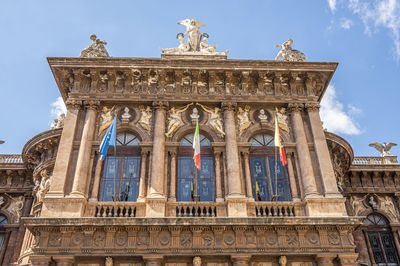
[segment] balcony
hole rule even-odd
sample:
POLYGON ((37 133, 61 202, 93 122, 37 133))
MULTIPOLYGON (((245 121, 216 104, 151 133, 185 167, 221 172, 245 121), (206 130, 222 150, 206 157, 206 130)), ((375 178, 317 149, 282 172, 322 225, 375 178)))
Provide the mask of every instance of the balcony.
MULTIPOLYGON (((165 209, 166 217, 189 217, 202 218, 223 217, 227 217, 227 206, 226 202, 166 202, 165 209)), ((92 217, 105 218, 112 217, 146 217, 146 202, 89 202, 86 208, 85 217, 92 217)), ((247 203, 247 211, 248 217, 297 217, 305 215, 305 203, 301 202, 250 202, 247 203)))

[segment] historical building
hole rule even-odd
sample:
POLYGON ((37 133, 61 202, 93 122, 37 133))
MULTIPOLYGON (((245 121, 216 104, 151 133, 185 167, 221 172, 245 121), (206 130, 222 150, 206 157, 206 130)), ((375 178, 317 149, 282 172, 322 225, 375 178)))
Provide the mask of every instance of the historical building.
POLYGON ((83 50, 79 58, 47 58, 67 108, 66 116, 58 119, 51 130, 40 133, 27 142, 21 155, 0 155, 0 257, 2 265, 76 265, 195 266, 342 265, 399 265, 399 205, 400 167, 395 156, 389 153, 390 145, 372 144, 382 152, 382 157, 354 157, 351 146, 341 137, 323 130, 319 114, 319 104, 338 63, 322 62, 306 62, 304 54, 291 48, 292 40, 283 43, 277 57, 284 60, 227 60, 227 52, 217 52, 215 47, 207 43, 209 36, 198 29, 204 24, 194 20, 179 21, 188 31, 178 35, 179 47, 163 49, 161 58, 109 58, 104 42, 91 35, 92 44, 83 50), (109 148, 107 156, 102 160, 99 147, 115 116, 116 120, 116 145, 109 148), (192 145, 196 123, 199 123, 201 163, 200 171, 194 166, 192 145), (288 165, 282 165, 274 141, 275 123, 279 124, 288 165))

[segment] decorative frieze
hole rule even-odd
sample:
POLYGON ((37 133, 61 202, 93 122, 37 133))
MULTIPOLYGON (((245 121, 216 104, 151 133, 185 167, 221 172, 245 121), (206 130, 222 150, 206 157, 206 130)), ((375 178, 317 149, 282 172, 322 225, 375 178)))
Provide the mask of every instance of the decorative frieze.
MULTIPOLYGON (((264 219, 267 225, 259 225, 243 224, 238 220, 238 224, 212 225, 204 221, 199 224, 178 225, 181 220, 175 220, 169 226, 163 222, 153 223, 143 219, 136 225, 129 225, 127 221, 109 226, 108 219, 85 219, 82 224, 91 223, 90 228, 77 225, 73 219, 57 219, 59 225, 50 219, 38 221, 26 218, 25 222, 29 230, 35 235, 40 236, 39 244, 33 248, 35 253, 39 248, 43 254, 50 255, 54 254, 62 247, 77 255, 83 252, 81 248, 92 254, 103 254, 123 255, 128 250, 135 250, 139 254, 152 254, 156 249, 158 254, 170 254, 172 248, 176 254, 190 254, 195 251, 199 253, 212 254, 229 254, 239 249, 244 253, 251 254, 276 254, 282 251, 293 252, 301 251, 315 254, 323 251, 338 252, 345 250, 351 252, 354 248, 354 241, 350 235, 357 223, 356 219, 337 221, 338 225, 334 225, 334 220, 331 224, 323 225, 314 225, 305 223, 296 227, 287 225, 287 219, 278 219, 274 222, 270 219, 264 219), (343 224, 347 220, 349 224, 343 224), (63 241, 70 238, 70 241, 63 241)), ((301 223, 299 218, 296 223, 301 223)))
MULTIPOLYGON (((90 65, 79 67, 71 67, 58 62, 56 58, 50 62, 59 85, 64 95, 68 94, 94 96, 100 98, 111 95, 115 98, 134 98, 140 96, 149 99, 156 99, 161 96, 176 95, 195 97, 199 99, 210 100, 209 95, 225 97, 229 96, 233 99, 246 101, 246 97, 254 96, 254 99, 266 99, 271 96, 298 97, 311 97, 315 100, 319 98, 329 79, 334 70, 335 66, 331 65, 322 66, 327 70, 322 71, 320 67, 313 69, 314 63, 310 63, 310 67, 300 66, 298 71, 266 70, 267 64, 263 67, 251 65, 242 69, 225 69, 225 62, 219 62, 220 66, 214 65, 207 62, 200 63, 196 61, 186 67, 184 65, 190 62, 185 60, 184 64, 176 65, 174 60, 164 60, 148 62, 134 60, 125 67, 104 65, 104 68, 93 69, 90 65)), ((114 59, 106 59, 109 63, 113 63, 114 59)))

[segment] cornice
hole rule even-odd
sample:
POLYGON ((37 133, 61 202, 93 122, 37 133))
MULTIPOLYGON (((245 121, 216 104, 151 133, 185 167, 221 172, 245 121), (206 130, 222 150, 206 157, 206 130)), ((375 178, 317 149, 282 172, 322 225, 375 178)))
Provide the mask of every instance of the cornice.
POLYGON ((139 58, 48 58, 49 64, 54 75, 64 101, 71 97, 86 99, 90 98, 105 101, 143 100, 152 101, 156 100, 181 101, 185 99, 184 91, 188 88, 192 91, 185 95, 188 100, 208 100, 213 97, 217 102, 227 98, 239 102, 251 102, 258 101, 267 102, 286 103, 292 101, 320 101, 339 63, 333 62, 289 62, 266 60, 213 60, 179 59, 139 58), (87 78, 88 85, 82 86, 78 80, 87 78), (125 83, 123 91, 119 91, 118 85, 125 83), (139 76, 134 76, 132 70, 138 70, 139 76), (168 92, 168 85, 173 86, 172 92, 168 92))

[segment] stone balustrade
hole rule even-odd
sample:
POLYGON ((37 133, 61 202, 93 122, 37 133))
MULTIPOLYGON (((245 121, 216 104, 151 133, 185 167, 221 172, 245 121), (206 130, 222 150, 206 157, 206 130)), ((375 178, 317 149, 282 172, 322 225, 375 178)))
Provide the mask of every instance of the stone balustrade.
POLYGON ((88 203, 86 210, 86 215, 90 217, 144 217, 143 208, 143 203, 131 202, 98 202, 96 203, 88 203))
POLYGON ((369 157, 365 156, 361 157, 354 157, 352 164, 353 165, 383 165, 394 164, 398 164, 397 157, 398 156, 392 155, 387 155, 389 156, 377 157, 369 157))
POLYGON ((18 154, 0 154, 0 164, 23 164, 23 162, 22 155, 18 154))
POLYGON ((368 157, 364 156, 362 157, 354 157, 352 164, 355 165, 379 165, 384 164, 384 158, 382 157, 368 157))
POLYGON ((253 215, 251 216, 262 217, 292 217, 301 215, 301 213, 303 213, 304 204, 303 203, 295 202, 255 202, 254 207, 250 209, 251 208, 249 208, 253 215))

